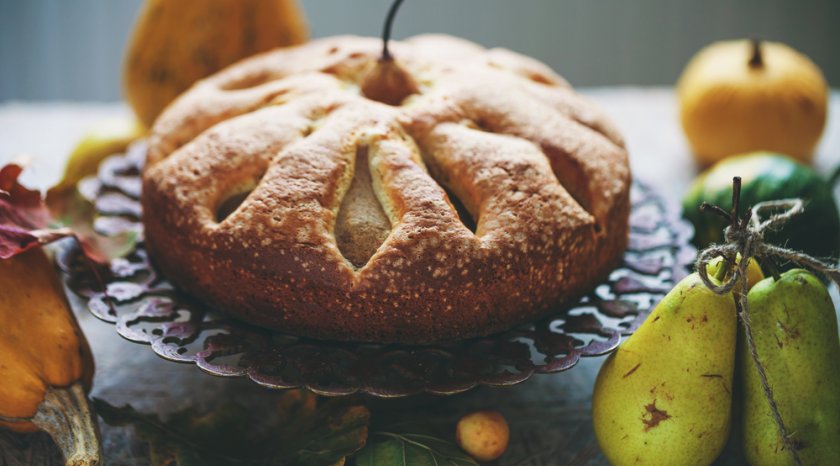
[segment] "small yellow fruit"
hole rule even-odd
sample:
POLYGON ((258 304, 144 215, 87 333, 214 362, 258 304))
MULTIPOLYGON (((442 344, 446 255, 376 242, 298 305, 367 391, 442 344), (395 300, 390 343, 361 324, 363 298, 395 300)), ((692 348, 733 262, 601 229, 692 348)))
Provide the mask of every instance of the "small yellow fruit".
POLYGON ((485 410, 471 413, 464 416, 458 421, 456 429, 456 442, 467 454, 480 461, 492 461, 502 456, 506 450, 509 442, 509 427, 503 415, 498 412, 485 410))
POLYGON ((147 130, 138 120, 132 117, 105 120, 94 125, 83 137, 76 146, 68 159, 63 178, 51 191, 60 192, 70 189, 75 189, 77 183, 86 176, 96 173, 99 163, 108 156, 122 152, 134 141, 144 136, 147 130))
POLYGON ((683 128, 698 161, 703 165, 709 165, 731 155, 762 150, 784 153, 806 163, 811 161, 813 152, 825 126, 828 98, 828 86, 819 68, 804 55, 781 43, 738 40, 715 43, 705 48, 692 58, 679 81, 677 89, 683 128))

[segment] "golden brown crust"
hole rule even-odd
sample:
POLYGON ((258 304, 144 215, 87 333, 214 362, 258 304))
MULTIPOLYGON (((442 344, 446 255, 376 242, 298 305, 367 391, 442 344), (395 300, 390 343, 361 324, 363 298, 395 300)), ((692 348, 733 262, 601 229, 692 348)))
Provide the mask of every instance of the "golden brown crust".
POLYGON ((422 36, 391 44, 397 70, 376 68, 382 42, 370 38, 338 37, 255 56, 198 83, 166 110, 153 128, 142 196, 147 247, 169 280, 206 302, 253 323, 311 337, 345 340, 422 343, 485 335, 514 326, 587 291, 618 263, 627 241, 630 173, 622 139, 600 113, 543 64, 506 50, 486 50, 469 42, 444 36, 422 36), (355 211, 371 213, 368 227, 341 219, 342 250, 335 237, 343 199, 350 188, 360 149, 368 166, 374 196, 353 188, 352 202, 380 202, 379 210, 360 205, 355 211), (371 101, 368 78, 404 71, 408 79, 391 79, 398 86, 410 83, 400 106, 371 101), (458 198, 477 222, 475 233, 462 222, 441 184, 458 198), (253 189, 243 203, 219 222, 216 210, 230 196, 253 189), (368 242, 380 240, 390 221, 390 232, 378 248, 368 242))

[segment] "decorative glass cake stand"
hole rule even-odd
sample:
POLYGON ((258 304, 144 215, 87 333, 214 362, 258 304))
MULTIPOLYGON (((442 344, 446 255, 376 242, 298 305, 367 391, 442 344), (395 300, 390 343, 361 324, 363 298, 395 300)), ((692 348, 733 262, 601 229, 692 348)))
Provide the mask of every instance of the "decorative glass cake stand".
MULTIPOLYGON (((622 337, 632 333, 656 304, 686 272, 696 253, 689 243, 693 229, 669 210, 661 198, 649 187, 637 182, 632 187, 629 243, 622 264, 576 305, 557 310, 541 320, 489 337, 431 346, 409 346, 321 341, 293 336, 249 325, 200 304, 174 288, 152 265, 141 240, 127 255, 99 269, 100 282, 74 245, 63 249, 58 260, 69 288, 85 301, 95 317, 115 325, 118 333, 130 341, 149 345, 156 354, 173 362, 192 363, 211 375, 229 377, 245 377, 262 386, 275 389, 304 387, 323 396, 335 396, 364 393, 379 397, 398 397, 421 393, 456 394, 480 385, 505 386, 522 382, 535 374, 557 373, 573 368, 581 357, 605 355, 616 348, 622 337)), ((101 164, 98 175, 81 181, 78 191, 96 206, 95 230, 107 236, 133 230, 142 236, 140 197, 140 173, 146 148, 140 143, 133 145, 125 155, 112 156, 101 164)))

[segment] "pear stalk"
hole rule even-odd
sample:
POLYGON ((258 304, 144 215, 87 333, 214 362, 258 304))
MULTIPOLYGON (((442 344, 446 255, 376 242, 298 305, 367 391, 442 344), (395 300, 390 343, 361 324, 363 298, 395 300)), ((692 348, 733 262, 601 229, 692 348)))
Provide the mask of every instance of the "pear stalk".
POLYGON ((762 44, 760 39, 751 39, 752 50, 752 54, 750 59, 748 63, 751 69, 755 69, 762 68, 764 65, 762 49, 762 44))
POLYGON ((392 4, 387 14, 383 29, 382 37, 383 41, 383 47, 382 54, 379 61, 386 62, 394 60, 389 49, 389 43, 391 35, 392 27, 397 12, 403 1, 404 0, 395 0, 392 4))

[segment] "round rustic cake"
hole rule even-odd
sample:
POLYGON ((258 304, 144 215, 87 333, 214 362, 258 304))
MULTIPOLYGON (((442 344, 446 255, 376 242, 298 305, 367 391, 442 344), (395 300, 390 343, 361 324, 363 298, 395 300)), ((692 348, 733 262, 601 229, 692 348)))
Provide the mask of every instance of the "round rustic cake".
POLYGON ((620 261, 628 235, 630 172, 622 138, 601 113, 544 64, 504 49, 486 49, 458 38, 428 35, 391 43, 392 59, 381 59, 382 41, 373 38, 334 37, 254 56, 200 82, 175 101, 154 124, 143 180, 142 202, 146 245, 154 262, 174 285, 212 306, 255 324, 303 336, 336 340, 425 343, 480 336, 510 328, 586 293, 620 261))

